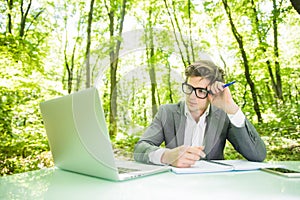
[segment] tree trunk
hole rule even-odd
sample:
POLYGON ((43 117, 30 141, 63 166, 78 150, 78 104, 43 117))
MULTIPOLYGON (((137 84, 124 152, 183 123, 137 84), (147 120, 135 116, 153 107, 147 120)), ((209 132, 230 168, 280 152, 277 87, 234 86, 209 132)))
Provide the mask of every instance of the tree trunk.
POLYGON ((222 0, 224 7, 230 23, 232 32, 238 43, 240 52, 242 56, 243 61, 245 70, 245 76, 248 84, 249 84, 254 105, 254 109, 256 113, 258 121, 258 122, 262 123, 263 121, 260 110, 259 106, 258 99, 256 92, 255 85, 251 78, 250 73, 250 69, 246 53, 244 47, 242 37, 238 32, 234 24, 231 16, 231 12, 227 2, 227 0, 222 0))
POLYGON ((149 72, 150 79, 151 83, 151 91, 152 111, 152 117, 154 117, 157 112, 158 108, 156 100, 156 95, 155 95, 157 87, 156 75, 154 63, 155 63, 155 49, 153 40, 153 36, 152 17, 152 6, 150 6, 148 14, 148 27, 146 30, 146 39, 147 51, 146 49, 147 57, 147 61, 149 72), (147 36, 148 34, 149 32, 149 37, 147 36))
POLYGON ((106 5, 105 5, 108 12, 109 19, 110 23, 109 26, 110 36, 110 40, 113 44, 110 48, 110 103, 111 101, 110 106, 109 125, 110 124, 109 128, 109 132, 110 136, 114 138, 116 136, 117 130, 117 91, 116 87, 117 83, 117 74, 118 60, 121 42, 121 40, 119 39, 115 39, 116 37, 121 38, 122 33, 123 29, 123 24, 125 15, 126 7, 126 0, 123 0, 122 6, 121 9, 121 14, 119 19, 116 20, 120 22, 118 28, 117 27, 115 31, 115 24, 114 22, 116 9, 118 5, 114 5, 117 3, 113 1, 115 0, 110 0, 110 8, 106 5), (117 32, 117 35, 115 35, 115 32, 117 32))
POLYGON ((181 59, 185 67, 187 67, 187 62, 182 51, 181 46, 180 48, 180 43, 176 33, 176 30, 175 25, 172 19, 172 16, 170 12, 169 7, 166 0, 164 0, 165 6, 167 10, 168 14, 170 18, 170 20, 173 30, 173 32, 176 42, 177 45, 180 53, 181 59))
POLYGON ((73 70, 72 66, 70 66, 68 59, 67 51, 68 41, 68 36, 67 25, 67 21, 66 17, 64 21, 65 23, 65 35, 66 39, 64 47, 64 63, 67 73, 67 86, 68 94, 70 94, 72 90, 73 74, 73 70))
MULTIPOLYGON (((251 0, 252 8, 254 15, 254 24, 256 32, 257 37, 259 42, 259 48, 262 52, 264 55, 267 50, 265 46, 265 45, 267 42, 266 35, 264 31, 261 31, 261 27, 263 26, 260 22, 258 17, 259 13, 256 9, 256 6, 254 0, 251 0)), ((277 97, 277 91, 276 82, 274 77, 272 68, 270 59, 268 58, 266 58, 266 64, 269 74, 271 81, 272 88, 276 95, 277 97)))
POLYGON ((91 0, 90 3, 90 8, 88 16, 87 36, 87 42, 85 58, 86 62, 86 88, 89 88, 91 84, 91 79, 90 74, 91 76, 90 69, 90 55, 91 37, 91 31, 93 16, 93 11, 94 1, 96 0, 91 0))
MULTIPOLYGON (((186 52, 186 62, 188 62, 184 65, 186 66, 191 64, 190 58, 189 47, 188 42, 186 42, 182 33, 182 30, 180 25, 179 24, 178 19, 176 13, 177 12, 174 12, 174 18, 176 25, 177 28, 180 35, 181 41, 183 43, 185 52, 186 52)), ((173 11, 175 11, 176 11, 175 3, 176 2, 172 0, 173 11)))
POLYGON ((13 0, 6 0, 7 2, 8 12, 8 16, 7 29, 8 33, 12 34, 12 14, 11 16, 13 5, 13 0))
POLYGON ((169 95, 170 103, 173 103, 173 95, 172 91, 171 76, 171 67, 169 62, 167 60, 168 74, 168 81, 169 95))
POLYGON ((282 86, 280 70, 279 56, 278 39, 278 28, 277 19, 280 13, 278 7, 277 9, 276 0, 273 0, 273 26, 274 44, 274 48, 275 66, 276 84, 276 94, 279 99, 283 100, 282 90, 282 86))
MULTIPOLYGON (((80 26, 80 20, 78 21, 77 28, 77 36, 73 47, 72 52, 70 56, 70 60, 67 50, 67 47, 69 42, 68 37, 67 20, 67 18, 64 19, 65 27, 65 37, 66 39, 64 49, 64 59, 65 67, 67 71, 67 89, 69 94, 71 93, 73 89, 74 77, 75 61, 75 57, 77 46, 78 40, 80 39, 80 35, 79 37, 81 31, 80 26)), ((67 6, 65 3, 65 10, 67 10, 67 6)), ((78 78, 77 80, 77 85, 80 80, 78 78)))
POLYGON ((149 72, 151 84, 151 92, 152 110, 152 117, 154 117, 158 110, 158 108, 156 100, 156 95, 155 95, 157 87, 156 76, 155 68, 153 58, 154 60, 154 48, 152 48, 148 51, 147 51, 149 55, 148 54, 149 58, 148 64, 149 66, 149 72))
POLYGON ((30 8, 31 8, 32 0, 30 0, 25 12, 24 14, 24 7, 23 9, 24 4, 23 0, 21 0, 21 8, 20 6, 21 14, 21 19, 19 32, 19 36, 22 37, 24 36, 25 30, 26 21, 30 8))
POLYGON ((192 62, 195 62, 195 56, 193 43, 192 32, 192 22, 191 7, 191 0, 188 0, 188 10, 189 26, 189 38, 190 36, 189 40, 191 49, 192 57, 192 62))

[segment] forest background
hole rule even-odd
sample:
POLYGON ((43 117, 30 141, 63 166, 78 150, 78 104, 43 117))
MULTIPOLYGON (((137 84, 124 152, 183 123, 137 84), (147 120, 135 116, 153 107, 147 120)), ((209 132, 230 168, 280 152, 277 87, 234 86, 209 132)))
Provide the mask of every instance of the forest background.
MULTIPOLYGON (((299 92, 300 60, 300 22, 299 1, 277 0, 208 0, 204 1, 188 0, 91 0, 87 1, 53 0, 6 0, 0 2, 0 169, 1 176, 54 166, 46 135, 38 103, 94 86, 99 89, 114 149, 117 156, 131 160, 133 147, 145 129, 149 125, 159 106, 166 103, 174 103, 182 99, 183 95, 180 89, 185 67, 196 60, 209 58, 226 71, 226 81, 238 80, 230 89, 234 98, 245 114, 258 130, 266 144, 268 153, 265 161, 280 160, 300 160, 299 92)), ((241 159, 230 144, 226 144, 225 155, 226 159, 241 159)))

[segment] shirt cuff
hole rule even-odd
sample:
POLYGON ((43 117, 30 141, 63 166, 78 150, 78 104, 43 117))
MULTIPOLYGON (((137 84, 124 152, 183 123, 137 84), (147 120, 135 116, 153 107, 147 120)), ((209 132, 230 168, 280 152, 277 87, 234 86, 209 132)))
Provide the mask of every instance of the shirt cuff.
POLYGON ((167 149, 162 148, 160 149, 159 149, 155 151, 149 153, 149 159, 151 163, 159 165, 163 165, 165 164, 161 163, 161 158, 163 154, 166 150, 167 149))
POLYGON ((243 112, 242 112, 240 108, 239 109, 235 114, 227 114, 232 124, 237 127, 243 127, 245 124, 245 116, 243 112))

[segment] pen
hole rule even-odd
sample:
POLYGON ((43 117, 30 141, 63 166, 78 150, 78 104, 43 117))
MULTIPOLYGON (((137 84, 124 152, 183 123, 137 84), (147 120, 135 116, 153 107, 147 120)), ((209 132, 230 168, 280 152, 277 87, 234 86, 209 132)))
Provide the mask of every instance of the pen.
POLYGON ((208 162, 221 165, 226 166, 231 166, 232 168, 232 165, 220 162, 211 160, 207 158, 206 159, 206 155, 205 157, 200 157, 199 161, 200 160, 207 161, 208 162))
POLYGON ((220 162, 216 161, 214 161, 206 159, 205 161, 215 164, 223 165, 224 166, 228 166, 232 167, 232 165, 220 162))
POLYGON ((234 81, 230 82, 226 84, 223 85, 223 88, 225 88, 235 83, 237 81, 234 81))

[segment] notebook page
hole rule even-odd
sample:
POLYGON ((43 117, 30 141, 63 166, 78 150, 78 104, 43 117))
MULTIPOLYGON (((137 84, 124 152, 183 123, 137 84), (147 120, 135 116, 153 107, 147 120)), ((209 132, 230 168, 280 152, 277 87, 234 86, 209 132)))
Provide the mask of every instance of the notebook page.
POLYGON ((232 166, 228 166, 214 163, 208 162, 204 160, 199 160, 201 161, 197 161, 194 165, 189 168, 183 168, 171 167, 171 169, 174 173, 181 174, 200 173, 220 172, 230 171, 234 170, 234 167, 232 166))
POLYGON ((282 167, 282 165, 275 164, 262 162, 255 162, 244 160, 220 160, 216 161, 218 162, 226 164, 231 165, 233 166, 235 171, 250 170, 256 170, 264 168, 273 167, 282 167))

